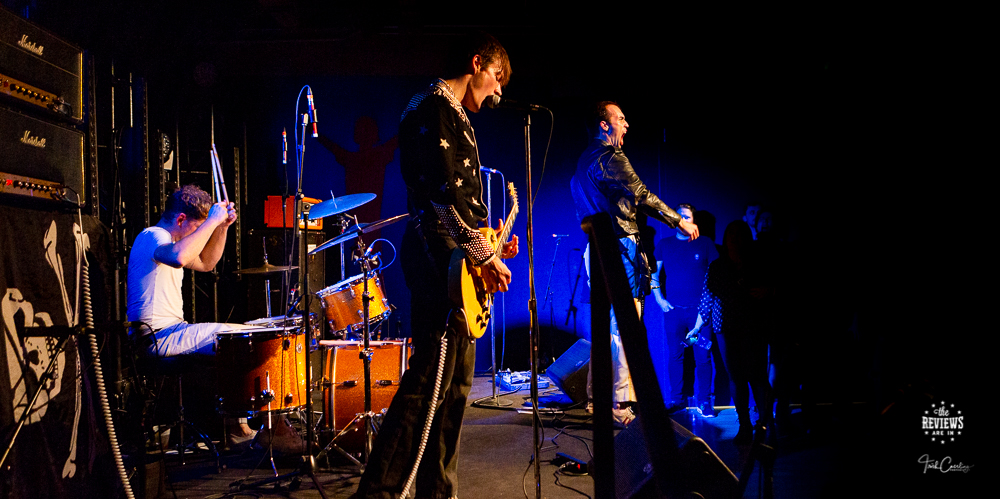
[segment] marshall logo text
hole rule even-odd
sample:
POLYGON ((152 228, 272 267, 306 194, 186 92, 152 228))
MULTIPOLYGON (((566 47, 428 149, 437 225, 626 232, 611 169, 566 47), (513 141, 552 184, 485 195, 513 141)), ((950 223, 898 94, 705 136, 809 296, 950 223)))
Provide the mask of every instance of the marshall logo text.
POLYGON ((36 45, 36 43, 28 41, 28 35, 24 34, 19 40, 16 44, 23 48, 39 56, 43 55, 44 46, 36 45))
POLYGON ((20 139, 20 142, 33 147, 42 148, 46 148, 46 139, 35 136, 36 137, 31 136, 31 131, 25 130, 23 135, 20 139))

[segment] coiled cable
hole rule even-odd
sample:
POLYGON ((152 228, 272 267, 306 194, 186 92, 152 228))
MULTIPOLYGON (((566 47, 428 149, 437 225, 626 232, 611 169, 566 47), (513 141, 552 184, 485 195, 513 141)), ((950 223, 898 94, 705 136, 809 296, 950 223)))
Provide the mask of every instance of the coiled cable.
MULTIPOLYGON (((83 263, 81 267, 81 288, 83 303, 85 325, 92 355, 95 375, 102 412, 108 432, 109 439, 116 467, 126 495, 127 499, 135 499, 128 477, 122 457, 117 438, 109 402, 107 396, 97 339, 94 332, 95 328, 91 300, 89 269, 89 264, 87 260, 85 248, 81 248, 83 263)), ((80 220, 80 230, 83 231, 82 214, 80 220)))
MULTIPOLYGON (((426 447, 436 411, 438 407, 438 399, 443 378, 448 342, 447 333, 451 315, 449 314, 449 318, 445 325, 444 333, 441 339, 441 345, 439 353, 438 364, 434 388, 432 394, 431 401, 428 408, 428 415, 423 430, 416 458, 415 463, 401 493, 402 498, 408 497, 410 489, 414 482, 426 447)), ((464 310, 459 309, 463 315, 464 315, 464 310)))

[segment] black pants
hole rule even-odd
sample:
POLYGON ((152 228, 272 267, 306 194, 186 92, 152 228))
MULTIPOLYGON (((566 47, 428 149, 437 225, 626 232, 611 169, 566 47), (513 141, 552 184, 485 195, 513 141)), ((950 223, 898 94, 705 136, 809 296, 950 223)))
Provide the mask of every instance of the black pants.
POLYGON ((438 223, 420 230, 412 221, 404 234, 401 255, 401 263, 411 295, 411 315, 413 350, 409 366, 402 379, 401 385, 390 406, 376 440, 358 490, 357 497, 394 498, 399 496, 414 465, 434 388, 442 341, 446 340, 447 348, 437 410, 416 479, 416 496, 422 498, 449 498, 457 495, 457 467, 461 425, 472 383, 475 364, 475 342, 468 336, 464 319, 453 312, 447 291, 447 269, 454 243, 438 223))
POLYGON ((731 382, 731 388, 740 426, 749 426, 753 424, 750 419, 749 400, 751 390, 761 419, 764 425, 769 427, 773 424, 772 409, 773 402, 771 389, 767 376, 767 341, 748 333, 739 334, 727 333, 716 335, 731 382))

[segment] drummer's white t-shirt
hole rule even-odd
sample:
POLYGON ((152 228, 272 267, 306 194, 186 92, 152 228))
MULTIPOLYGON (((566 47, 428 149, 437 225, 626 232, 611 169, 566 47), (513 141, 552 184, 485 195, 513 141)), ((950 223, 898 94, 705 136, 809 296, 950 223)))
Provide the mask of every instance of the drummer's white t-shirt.
POLYGON ((153 256, 157 247, 173 242, 170 233, 162 227, 154 226, 147 228, 137 236, 130 254, 127 280, 128 288, 128 320, 145 322, 156 332, 155 340, 147 346, 149 355, 168 356, 195 354, 213 355, 216 334, 253 327, 239 324, 207 323, 190 324, 184 321, 182 291, 183 269, 156 262, 153 256))
POLYGON ((173 242, 170 233, 162 227, 153 226, 145 229, 137 236, 131 251, 128 265, 127 288, 127 316, 129 321, 139 321, 149 324, 155 331, 183 322, 183 306, 182 291, 183 269, 156 262, 153 255, 158 247, 173 242))

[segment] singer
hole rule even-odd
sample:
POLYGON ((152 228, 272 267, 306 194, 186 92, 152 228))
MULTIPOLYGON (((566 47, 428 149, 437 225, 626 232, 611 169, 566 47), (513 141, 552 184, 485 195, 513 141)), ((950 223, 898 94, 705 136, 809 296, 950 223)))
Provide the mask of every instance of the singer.
POLYGON ((416 462, 435 384, 440 383, 439 403, 416 476, 416 497, 448 498, 458 496, 458 447, 463 416, 474 373, 475 343, 468 335, 465 320, 448 297, 448 270, 452 251, 458 246, 482 270, 489 292, 506 291, 512 275, 501 259, 517 255, 517 237, 505 245, 498 259, 477 227, 489 216, 481 195, 480 165, 476 137, 465 111, 478 112, 487 97, 500 95, 512 72, 506 51, 495 38, 482 32, 462 39, 449 58, 449 74, 412 98, 403 114, 399 130, 401 172, 407 188, 410 220, 404 235, 400 257, 404 275, 411 294, 411 318, 414 353, 382 425, 355 497, 394 498, 402 494, 416 462), (445 366, 441 380, 437 378, 439 361, 445 366))
MULTIPOLYGON (((599 212, 609 213, 614 221, 614 227, 619 239, 621 254, 639 317, 642 318, 644 297, 650 293, 650 271, 645 254, 640 246, 636 214, 638 208, 672 228, 676 228, 693 240, 699 236, 697 225, 682 218, 648 189, 636 173, 621 148, 629 126, 620 107, 615 102, 605 101, 597 105, 588 124, 592 138, 588 146, 579 159, 575 175, 571 178, 570 185, 579 220, 599 212)), ((630 406, 635 403, 635 395, 613 312, 611 328, 613 372, 613 414, 616 422, 626 425, 635 418, 630 406)), ((589 243, 584 254, 589 277, 589 243)), ((592 399, 591 384, 588 378, 588 398, 592 399)), ((592 403, 588 402, 588 410, 592 409, 592 403)))

